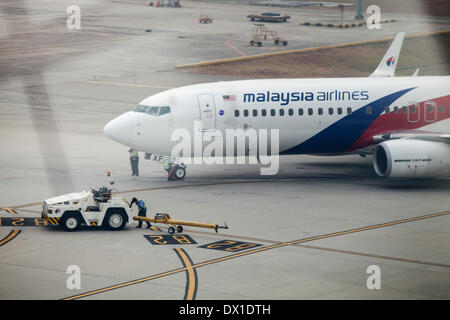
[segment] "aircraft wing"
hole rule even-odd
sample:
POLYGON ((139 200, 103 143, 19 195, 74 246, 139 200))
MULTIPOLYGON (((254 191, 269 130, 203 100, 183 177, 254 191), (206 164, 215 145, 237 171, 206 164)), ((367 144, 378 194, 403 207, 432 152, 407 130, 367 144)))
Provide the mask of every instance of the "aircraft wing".
POLYGON ((450 144, 450 133, 445 133, 431 132, 419 130, 400 130, 398 131, 393 131, 384 133, 374 136, 374 140, 378 143, 383 141, 397 139, 409 139, 424 140, 429 141, 442 142, 450 144))
POLYGON ((375 71, 369 77, 391 77, 395 76, 395 72, 400 53, 405 34, 404 32, 400 32, 396 36, 388 50, 375 71))

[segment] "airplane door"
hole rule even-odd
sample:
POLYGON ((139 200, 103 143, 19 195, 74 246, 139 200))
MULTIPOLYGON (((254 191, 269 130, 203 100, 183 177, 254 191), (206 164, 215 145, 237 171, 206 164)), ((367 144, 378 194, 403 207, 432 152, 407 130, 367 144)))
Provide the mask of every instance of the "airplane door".
POLYGON ((202 131, 210 131, 216 129, 216 109, 213 95, 209 94, 198 94, 197 98, 199 103, 200 113, 200 119, 202 123, 202 131))

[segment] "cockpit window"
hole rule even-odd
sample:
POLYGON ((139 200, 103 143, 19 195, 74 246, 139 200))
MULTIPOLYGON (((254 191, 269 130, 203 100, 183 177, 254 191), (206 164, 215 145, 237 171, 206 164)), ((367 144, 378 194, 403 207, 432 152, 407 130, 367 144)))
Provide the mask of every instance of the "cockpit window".
POLYGON ((158 114, 159 107, 150 107, 150 108, 147 113, 153 116, 157 116, 158 114))
POLYGON ((147 111, 150 107, 149 106, 139 105, 133 110, 136 112, 140 112, 144 113, 147 112, 147 111))
POLYGON ((171 112, 171 110, 169 106, 164 106, 160 107, 156 106, 149 106, 139 105, 133 110, 136 112, 146 113, 152 116, 156 116, 154 117, 161 116, 167 114, 171 112))
POLYGON ((170 107, 166 106, 162 107, 160 107, 160 109, 159 116, 170 113, 170 107))

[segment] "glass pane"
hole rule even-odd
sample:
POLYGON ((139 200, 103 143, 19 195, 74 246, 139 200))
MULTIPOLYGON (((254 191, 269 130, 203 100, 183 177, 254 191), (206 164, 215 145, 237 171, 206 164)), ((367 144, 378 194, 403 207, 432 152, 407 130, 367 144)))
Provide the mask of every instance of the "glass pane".
POLYGON ((147 113, 153 116, 157 116, 158 115, 159 107, 151 107, 148 111, 147 113))
POLYGON ((166 106, 164 107, 160 107, 160 111, 159 114, 160 116, 166 114, 170 113, 171 109, 170 111, 170 107, 166 106))
POLYGON ((143 113, 147 112, 147 111, 149 108, 149 106, 139 105, 133 110, 136 112, 143 112, 143 113))

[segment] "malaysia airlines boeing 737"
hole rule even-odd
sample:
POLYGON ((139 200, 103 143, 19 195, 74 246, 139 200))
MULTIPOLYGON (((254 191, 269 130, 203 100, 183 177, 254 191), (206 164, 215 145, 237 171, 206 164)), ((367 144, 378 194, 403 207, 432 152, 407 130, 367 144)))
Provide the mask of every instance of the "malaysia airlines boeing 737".
MULTIPOLYGON (((374 170, 381 177, 433 177, 450 175, 450 76, 417 76, 417 71, 411 77, 394 77, 404 34, 400 33, 396 37, 376 70, 367 78, 270 79, 218 82, 192 85, 164 91, 144 99, 133 111, 129 111, 110 121, 104 128, 104 133, 113 140, 139 151, 165 155, 170 155, 177 141, 173 141, 172 133, 181 127, 193 136, 197 134, 212 134, 230 129, 251 130, 278 129, 278 154, 308 154, 325 155, 356 154, 372 154, 374 170)), ((245 155, 236 153, 235 148, 233 156, 245 155)), ((246 147, 245 156, 251 151, 246 147)))

